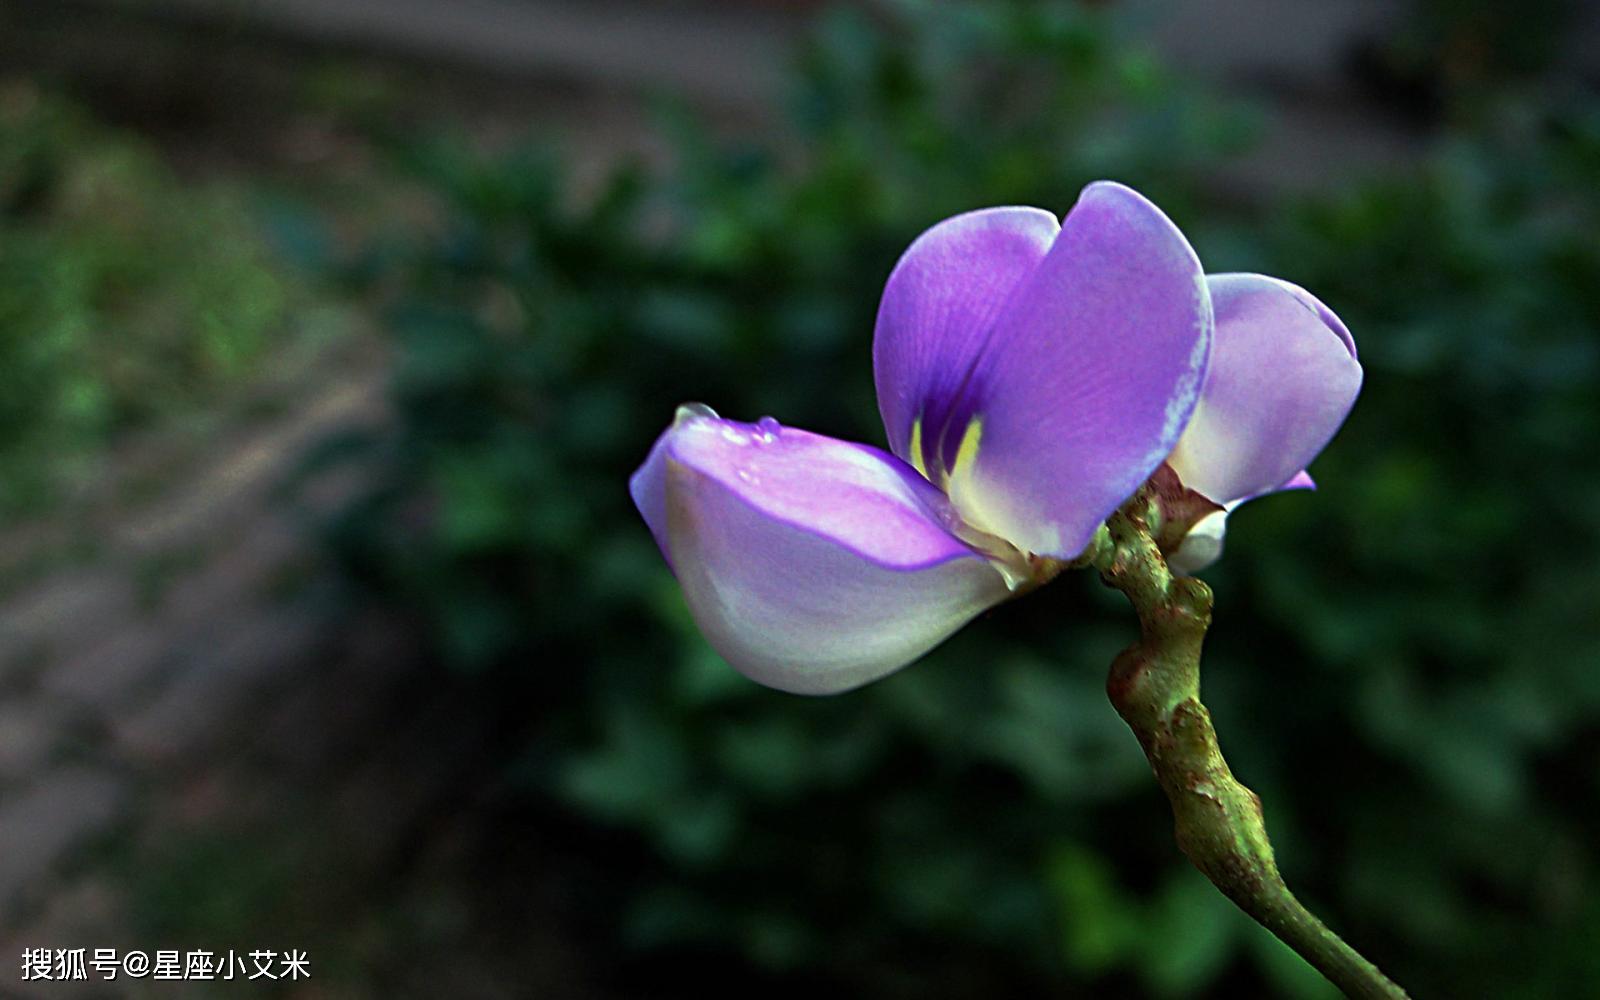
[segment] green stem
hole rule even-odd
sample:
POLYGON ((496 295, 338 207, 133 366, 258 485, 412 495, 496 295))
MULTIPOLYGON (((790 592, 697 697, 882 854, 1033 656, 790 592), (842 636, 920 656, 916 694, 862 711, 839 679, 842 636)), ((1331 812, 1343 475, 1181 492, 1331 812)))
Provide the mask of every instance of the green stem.
POLYGON ((1222 755, 1210 715, 1199 699, 1199 659, 1212 608, 1212 594, 1205 582, 1171 573, 1154 538, 1160 527, 1160 507, 1155 492, 1147 486, 1116 513, 1086 559, 1099 570, 1105 583, 1127 595, 1141 621, 1141 639, 1114 660, 1106 688, 1112 702, 1139 740, 1174 812, 1177 844, 1194 865, 1235 904, 1298 953, 1350 998, 1406 998, 1406 994, 1297 901, 1283 881, 1267 836, 1259 797, 1235 778, 1222 755))

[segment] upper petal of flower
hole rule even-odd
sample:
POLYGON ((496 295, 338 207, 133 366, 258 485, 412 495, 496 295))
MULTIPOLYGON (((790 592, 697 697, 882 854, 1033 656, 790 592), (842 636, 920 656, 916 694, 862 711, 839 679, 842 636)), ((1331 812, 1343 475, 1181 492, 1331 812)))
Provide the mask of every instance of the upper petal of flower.
POLYGON ((1107 516, 1142 484, 1172 451, 1196 403, 1211 347, 1211 306, 1198 258, 1174 224, 1148 200, 1121 184, 1097 182, 1084 190, 1047 254, 1031 274, 1012 291, 958 396, 936 446, 953 504, 967 521, 1029 552, 1064 558, 1076 556, 1107 516))
POLYGON ((674 568, 693 616, 711 645, 738 670, 762 684, 797 693, 824 694, 847 690, 891 673, 932 648, 978 613, 1010 595, 1005 579, 985 557, 951 533, 955 518, 946 498, 906 464, 882 451, 764 422, 747 424, 723 420, 706 410, 685 408, 629 484, 635 500, 674 568))
POLYGON ((1223 274, 1208 277, 1216 320, 1215 347, 1199 405, 1169 461, 1185 485, 1224 505, 1277 490, 1310 485, 1309 477, 1297 477, 1333 436, 1352 407, 1363 378, 1350 333, 1334 313, 1304 289, 1278 279, 1252 274, 1223 274))
POLYGON ((923 471, 931 469, 928 459, 949 416, 949 408, 967 378, 995 320, 1016 287, 1035 270, 1049 250, 1061 227, 1055 215, 1037 208, 1003 207, 968 212, 941 222, 918 237, 905 252, 888 279, 880 305, 873 344, 874 369, 878 401, 892 452, 923 471))

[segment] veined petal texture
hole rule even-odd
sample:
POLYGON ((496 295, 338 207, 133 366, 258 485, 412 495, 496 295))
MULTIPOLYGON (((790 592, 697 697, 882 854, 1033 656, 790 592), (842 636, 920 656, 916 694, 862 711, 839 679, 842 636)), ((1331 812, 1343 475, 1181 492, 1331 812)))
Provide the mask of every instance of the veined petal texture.
POLYGON ((1053 214, 1038 208, 1004 207, 972 211, 940 222, 917 238, 902 256, 886 283, 877 319, 873 348, 874 372, 879 406, 892 452, 925 472, 938 466, 932 455, 957 397, 972 370, 994 322, 1016 287, 1034 271, 1056 238, 1061 225, 1053 214))
POLYGON ((968 522, 1029 552, 1064 558, 1076 556, 1107 516, 1155 471, 1177 442, 1199 396, 1211 345, 1212 312, 1199 260, 1177 227, 1147 199, 1121 184, 1098 182, 1087 187, 1064 221, 1059 235, 1033 272, 1012 291, 953 407, 937 447, 949 474, 948 491, 954 506, 968 522))

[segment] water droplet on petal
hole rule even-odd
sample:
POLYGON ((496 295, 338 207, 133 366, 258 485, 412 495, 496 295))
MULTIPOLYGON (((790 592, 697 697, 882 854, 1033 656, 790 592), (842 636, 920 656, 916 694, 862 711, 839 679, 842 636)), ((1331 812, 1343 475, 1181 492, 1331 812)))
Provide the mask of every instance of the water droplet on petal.
POLYGON ((770 416, 762 416, 757 423, 758 433, 758 442, 763 443, 770 443, 775 440, 782 427, 777 420, 770 416))
POLYGON ((706 404, 695 402, 689 402, 679 406, 675 412, 674 421, 675 426, 701 419, 717 419, 718 415, 715 410, 706 404))

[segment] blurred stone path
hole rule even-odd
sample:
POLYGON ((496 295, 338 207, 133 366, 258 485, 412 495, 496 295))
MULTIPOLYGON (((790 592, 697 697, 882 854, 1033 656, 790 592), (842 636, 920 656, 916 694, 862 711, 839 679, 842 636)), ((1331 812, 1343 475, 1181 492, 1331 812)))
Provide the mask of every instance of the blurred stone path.
MULTIPOLYGON (((170 906, 200 906, 191 923, 171 925, 180 938, 213 925, 206 901, 239 895, 227 882, 271 859, 311 828, 355 864, 380 869, 416 822, 452 794, 473 758, 472 724, 453 706, 416 695, 420 670, 408 629, 347 594, 317 546, 312 525, 363 481, 359 460, 299 476, 306 451, 331 434, 383 426, 386 368, 372 351, 326 350, 270 377, 216 426, 138 442, 121 452, 93 489, 42 522, 0 529, 0 996, 16 996, 23 947, 245 948, 290 946, 263 940, 139 940, 163 920, 160 881, 180 877, 197 844, 238 842, 219 861, 219 886, 193 886, 170 906)), ((259 927, 216 925, 219 934, 271 934, 272 915, 263 913, 259 927)), ((76 996, 71 984, 38 983, 38 996, 76 996)), ((318 869, 295 864, 284 874, 314 880, 318 869)))
POLYGON ((313 40, 425 59, 455 62, 480 72, 532 73, 625 87, 665 87, 699 100, 725 104, 766 103, 780 96, 790 47, 803 22, 798 13, 822 6, 811 1, 705 3, 653 0, 391 0, 274 0, 269 4, 241 4, 233 0, 144 0, 145 8, 187 17, 230 20, 313 40))
MULTIPOLYGON (((205 26, 237 45, 253 36, 451 68, 457 74, 501 81, 523 110, 536 113, 562 88, 585 91, 591 99, 618 95, 687 97, 702 107, 753 122, 774 113, 785 97, 784 84, 811 15, 828 6, 823 0, 9 0, 28 16, 22 23, 60 18, 63 8, 83 17, 138 14, 169 22, 205 26)), ((1203 79, 1265 111, 1270 123, 1262 143, 1230 167, 1220 181, 1243 198, 1263 187, 1309 190, 1413 160, 1426 148, 1428 137, 1367 91, 1352 70, 1362 45, 1391 28, 1404 12, 1385 0, 1121 0, 1111 5, 1151 50, 1183 75, 1203 79)), ((1576 43, 1574 51, 1593 53, 1582 69, 1600 73, 1600 45, 1576 43)), ((1583 37, 1600 43, 1600 15, 1588 18, 1583 37)), ((856 5, 866 9, 890 5, 867 0, 856 5)))
MULTIPOLYGON (((425 70, 431 87, 447 94, 448 117, 491 132, 571 117, 583 131, 610 130, 609 143, 638 147, 650 123, 640 98, 684 97, 732 128, 762 128, 783 106, 785 80, 810 19, 826 0, 272 0, 0 0, 0 58, 70 67, 108 102, 133 101, 129 112, 256 120, 265 105, 294 103, 295 93, 265 93, 251 116, 207 107, 206 88, 220 77, 232 88, 259 85, 262 71, 333 55, 425 70), (188 66, 165 90, 152 67, 188 66), (190 37, 180 54, 165 46, 186 31, 190 37)), ((1359 69, 1375 38, 1394 29, 1406 12, 1386 0, 1112 0, 1119 19, 1174 71, 1245 101, 1264 114, 1260 141, 1215 178, 1221 192, 1245 201, 1267 189, 1318 190, 1421 159, 1435 138, 1406 109, 1389 106, 1359 69)), ((1600 5, 1591 5, 1577 24, 1565 70, 1592 78, 1600 72, 1600 5)), ((863 9, 889 6, 889 0, 859 0, 863 9)), ((242 146, 258 140, 249 134, 234 138, 242 146)))
MULTIPOLYGON (((250 53, 276 44, 308 52, 337 51, 442 68, 455 79, 479 78, 495 114, 544 118, 563 92, 583 94, 586 105, 666 95, 685 97, 738 123, 756 123, 781 109, 788 69, 812 15, 829 5, 827 0, 306 0, 0 0, 14 8, 9 29, 26 49, 57 51, 63 34, 98 34, 91 60, 107 55, 136 23, 191 26, 212 40, 250 53)), ((1242 199, 1266 189, 1315 190, 1420 159, 1433 137, 1375 93, 1357 68, 1375 37, 1392 32, 1406 14, 1401 5, 1377 0, 1112 0, 1123 23, 1176 71, 1250 102, 1267 118, 1261 142, 1228 167, 1218 183, 1242 199)), ((1600 73, 1600 4, 1583 7, 1562 69, 1591 79, 1600 73)), ((893 5, 886 0, 858 0, 864 10, 893 5)))
MULTIPOLYGON (((354 333, 330 346, 279 351, 255 387, 194 426, 158 431, 120 447, 85 491, 39 522, 0 527, 0 1000, 148 995, 93 977, 81 982, 21 982, 24 948, 239 951, 298 948, 309 952, 313 976, 300 984, 270 983, 271 994, 313 1000, 408 996, 494 997, 532 994, 605 1000, 560 914, 583 892, 562 869, 542 819, 525 817, 503 787, 505 739, 490 692, 424 662, 416 628, 351 592, 320 545, 316 524, 370 479, 360 455, 308 467, 307 454, 334 436, 388 427, 388 358, 354 333)), ((143 983, 156 996, 168 984, 143 983)))
MULTIPOLYGON (((316 571, 303 517, 337 498, 342 484, 330 479, 284 497, 274 493, 305 449, 323 434, 381 419, 381 383, 372 372, 346 370, 281 402, 283 412, 211 434, 172 485, 128 508, 115 498, 83 497, 56 519, 0 530, 0 569, 6 574, 0 605, 0 870, 0 928, 15 928, 18 915, 38 908, 40 893, 80 847, 127 819, 141 786, 162 768, 187 760, 201 762, 235 721, 228 713, 302 666, 310 667, 328 621, 324 608, 312 598, 316 571), (298 573, 310 574, 295 584, 307 597, 275 592, 298 573)), ((107 493, 136 493, 141 472, 172 477, 170 445, 122 454, 96 485, 107 493)))

